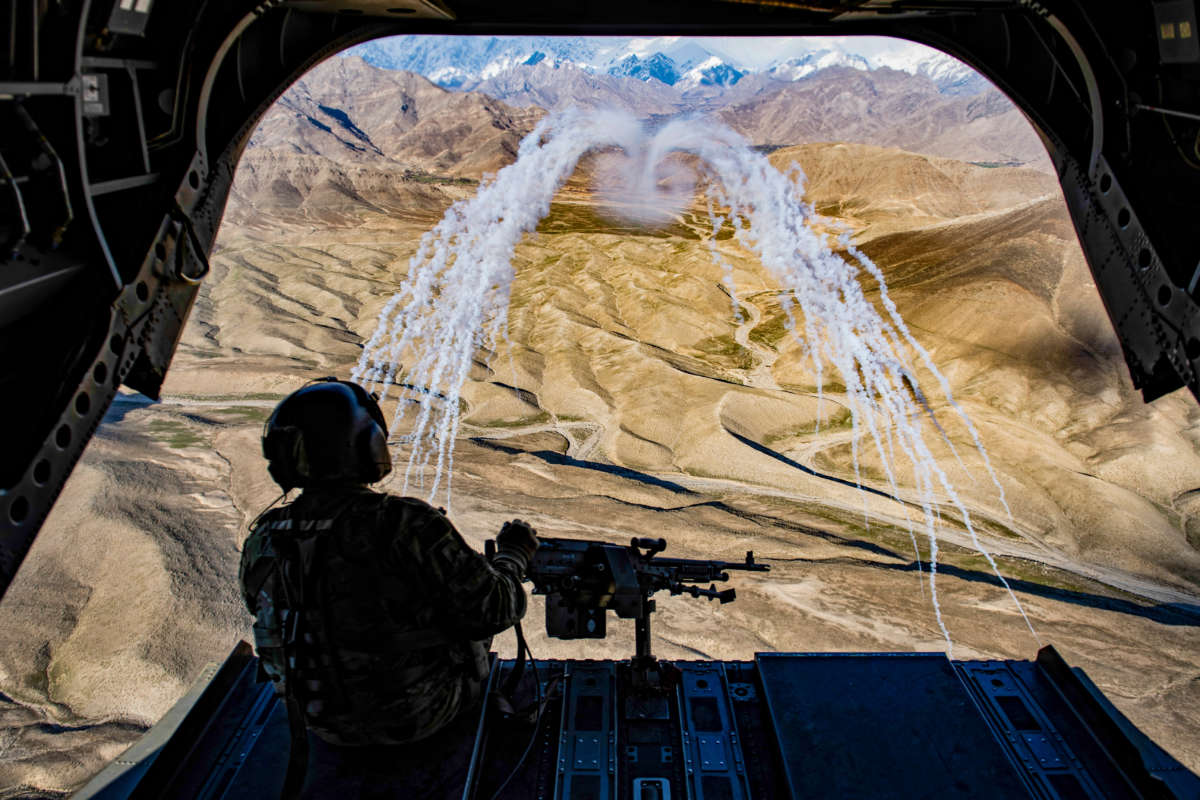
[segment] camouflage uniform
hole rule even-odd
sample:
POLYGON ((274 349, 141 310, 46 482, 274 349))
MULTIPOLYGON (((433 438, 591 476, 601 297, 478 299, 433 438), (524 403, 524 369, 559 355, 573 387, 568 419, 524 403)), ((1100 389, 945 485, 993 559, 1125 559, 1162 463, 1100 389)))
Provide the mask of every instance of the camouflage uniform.
POLYGON ((290 505, 267 512, 256 523, 244 546, 239 576, 246 605, 256 618, 254 633, 260 661, 281 695, 291 690, 302 707, 309 729, 333 744, 396 744, 419 740, 439 730, 476 702, 487 673, 490 637, 514 624, 524 615, 526 599, 514 563, 499 559, 495 567, 469 547, 444 515, 422 501, 376 493, 360 486, 335 489, 308 489, 290 505), (288 656, 295 659, 292 670, 284 667, 288 656))

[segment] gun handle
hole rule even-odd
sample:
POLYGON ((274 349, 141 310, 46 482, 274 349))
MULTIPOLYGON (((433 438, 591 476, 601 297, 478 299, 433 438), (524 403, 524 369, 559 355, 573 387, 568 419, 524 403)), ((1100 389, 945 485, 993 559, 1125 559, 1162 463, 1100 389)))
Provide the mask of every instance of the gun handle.
POLYGON ((485 557, 491 562, 496 554, 496 543, 494 539, 489 539, 485 541, 485 557))

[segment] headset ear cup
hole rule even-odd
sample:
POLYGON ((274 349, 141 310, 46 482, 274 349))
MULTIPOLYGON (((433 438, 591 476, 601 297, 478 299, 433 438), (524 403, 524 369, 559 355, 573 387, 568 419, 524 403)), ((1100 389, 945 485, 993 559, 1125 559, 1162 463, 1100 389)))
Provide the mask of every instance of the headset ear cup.
POLYGON ((351 383, 347 383, 355 393, 362 407, 383 431, 386 437, 387 427, 386 422, 376 396, 357 384, 351 383))
POLYGON ((272 478, 280 487, 285 492, 289 491, 297 485, 297 481, 291 471, 285 463, 277 461, 272 461, 268 463, 268 472, 272 478))
POLYGON ((302 479, 309 479, 315 477, 309 460, 302 428, 285 428, 283 432, 285 437, 284 447, 290 461, 297 476, 302 479))
POLYGON ((387 444, 387 426, 381 409, 375 397, 359 384, 344 382, 355 394, 362 409, 366 411, 373 423, 362 433, 358 448, 359 468, 362 479, 369 484, 380 480, 391 472, 392 464, 387 444))
POLYGON ((391 472, 392 464, 387 444, 387 436, 377 427, 373 426, 362 434, 368 439, 360 449, 360 453, 363 460, 360 466, 365 480, 370 484, 380 480, 391 472))
POLYGON ((301 484, 304 479, 312 477, 302 430, 292 426, 280 426, 274 428, 263 440, 264 455, 268 460, 268 470, 272 477, 285 491, 301 484))

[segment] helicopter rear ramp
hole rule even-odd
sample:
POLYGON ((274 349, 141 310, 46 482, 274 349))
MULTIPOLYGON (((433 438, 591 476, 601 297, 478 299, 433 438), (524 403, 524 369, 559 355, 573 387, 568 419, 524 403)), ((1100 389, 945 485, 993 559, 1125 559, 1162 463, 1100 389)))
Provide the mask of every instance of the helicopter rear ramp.
MULTIPOLYGON (((660 661, 662 685, 647 687, 626 661, 538 661, 526 666, 512 700, 533 710, 523 717, 503 714, 491 705, 426 741, 402 748, 364 748, 349 752, 314 743, 305 797, 528 798, 590 800, 724 800, 801 797, 857 798, 970 796, 976 798, 1200 798, 1200 781, 1117 712, 1085 675, 1047 646, 1034 661, 954 661, 935 653, 759 653, 750 661, 660 661)), ((257 798, 278 796, 288 758, 289 736, 285 712, 268 683, 257 683, 257 661, 243 642, 223 665, 143 739, 75 795, 79 798, 257 798)), ((496 659, 488 686, 501 686, 517 662, 496 659)))

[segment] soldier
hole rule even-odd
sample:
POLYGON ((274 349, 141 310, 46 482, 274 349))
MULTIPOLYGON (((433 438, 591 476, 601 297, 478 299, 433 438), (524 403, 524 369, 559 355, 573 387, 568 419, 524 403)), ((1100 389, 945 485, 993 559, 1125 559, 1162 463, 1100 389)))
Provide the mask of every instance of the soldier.
POLYGON ((265 511, 253 524, 241 557, 240 577, 245 603, 255 617, 254 636, 261 667, 287 702, 293 737, 288 783, 293 791, 305 771, 306 728, 333 745, 403 744, 428 737, 477 704, 487 672, 491 637, 522 619, 527 601, 520 581, 537 545, 535 530, 519 519, 504 524, 497 538, 498 551, 491 563, 467 545, 443 512, 420 500, 375 492, 367 487, 391 472, 386 425, 377 401, 359 385, 328 378, 307 385, 282 400, 264 426, 263 449, 271 476, 286 491, 299 486, 303 491, 291 504, 265 511))

